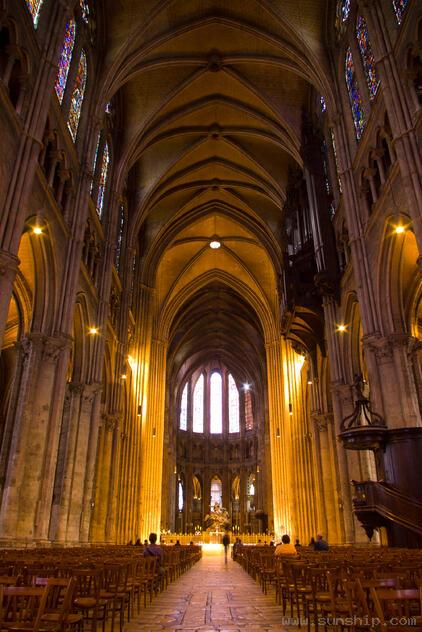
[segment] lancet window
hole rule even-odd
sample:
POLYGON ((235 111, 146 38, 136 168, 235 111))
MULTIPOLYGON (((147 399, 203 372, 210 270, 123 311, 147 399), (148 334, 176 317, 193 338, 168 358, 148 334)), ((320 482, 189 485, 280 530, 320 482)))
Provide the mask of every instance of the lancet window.
POLYGON ((397 21, 399 25, 402 23, 403 17, 407 7, 408 3, 409 0, 393 0, 392 3, 394 11, 397 21))
POLYGON ((370 100, 374 99, 378 89, 380 82, 378 78, 375 65, 375 61, 369 37, 368 29, 366 21, 363 16, 358 16, 356 26, 356 35, 367 83, 370 100))
POLYGON ((190 430, 196 433, 208 433, 217 435, 227 433, 234 434, 240 432, 242 425, 246 431, 253 429, 254 425, 251 393, 245 389, 239 389, 233 375, 225 369, 217 369, 211 365, 202 372, 196 380, 189 380, 184 384, 179 396, 178 413, 178 428, 185 431, 190 430))
POLYGON ((74 141, 75 141, 77 135, 85 92, 87 77, 87 62, 85 50, 82 50, 77 73, 72 94, 70 107, 67 125, 74 141))
POLYGON ((366 124, 363 104, 361 94, 358 86, 352 52, 350 47, 346 50, 345 61, 345 78, 348 91, 351 110, 357 141, 361 138, 366 124))
POLYGON ((76 34, 76 24, 74 19, 70 19, 66 24, 64 40, 63 42, 59 60, 58 71, 55 83, 55 90, 60 103, 62 103, 65 92, 70 66, 71 64, 76 34))
POLYGON ((37 28, 39 18, 41 9, 43 2, 43 0, 26 0, 26 4, 31 15, 34 25, 35 28, 37 28))

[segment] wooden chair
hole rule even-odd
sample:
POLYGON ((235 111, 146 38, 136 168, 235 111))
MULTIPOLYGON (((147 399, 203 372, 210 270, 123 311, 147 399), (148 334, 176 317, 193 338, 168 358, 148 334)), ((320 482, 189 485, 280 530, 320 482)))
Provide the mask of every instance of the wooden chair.
POLYGON ((43 587, 6 587, 0 586, 0 602, 1 606, 0 625, 0 629, 9 632, 60 632, 60 624, 52 622, 43 622, 42 618, 45 612, 50 590, 49 586, 43 587))
POLYGON ((370 589, 376 615, 380 622, 379 627, 383 630, 391 630, 398 627, 397 621, 400 621, 399 625, 400 631, 407 632, 411 630, 416 631, 422 629, 422 589, 387 589, 374 587, 370 589))

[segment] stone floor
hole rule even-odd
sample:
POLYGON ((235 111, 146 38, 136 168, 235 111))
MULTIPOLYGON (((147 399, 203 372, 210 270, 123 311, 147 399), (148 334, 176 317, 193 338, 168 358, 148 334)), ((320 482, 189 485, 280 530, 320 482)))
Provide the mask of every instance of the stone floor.
POLYGON ((205 550, 202 560, 160 594, 141 614, 125 626, 125 632, 154 632, 164 630, 168 632, 268 632, 284 630, 281 608, 276 606, 273 592, 267 596, 263 594, 259 587, 239 565, 231 560, 225 565, 222 551, 210 552, 205 550))

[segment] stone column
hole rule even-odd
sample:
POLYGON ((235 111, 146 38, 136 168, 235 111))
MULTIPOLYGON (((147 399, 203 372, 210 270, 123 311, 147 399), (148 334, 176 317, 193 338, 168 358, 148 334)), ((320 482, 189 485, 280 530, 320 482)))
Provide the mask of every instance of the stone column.
POLYGON ((161 340, 153 339, 151 349, 148 391, 148 401, 143 403, 146 408, 145 416, 142 420, 141 459, 140 494, 140 530, 141 538, 146 538, 150 532, 159 533, 161 520, 161 495, 164 428, 164 419, 166 364, 166 344, 161 340))
POLYGON ((270 437, 274 524, 275 535, 278 539, 283 533, 291 531, 292 520, 291 515, 290 460, 290 427, 288 411, 288 401, 286 401, 286 386, 283 371, 283 362, 286 362, 286 343, 280 340, 266 344, 268 384, 269 419, 269 431, 270 437))
POLYGON ((4 540, 24 542, 33 540, 46 541, 48 536, 53 487, 60 428, 58 410, 62 404, 61 393, 68 361, 68 341, 66 337, 51 337, 33 333, 19 343, 20 353, 16 378, 18 387, 14 390, 15 400, 9 409, 14 421, 0 515, 0 531, 4 540))
POLYGON ((95 502, 93 492, 95 473, 95 467, 98 444, 99 421, 101 397, 101 385, 95 383, 86 386, 84 390, 80 422, 83 433, 86 439, 82 448, 86 456, 81 474, 81 484, 75 491, 78 497, 73 500, 80 511, 79 536, 78 541, 85 544, 89 541, 92 510, 95 502))

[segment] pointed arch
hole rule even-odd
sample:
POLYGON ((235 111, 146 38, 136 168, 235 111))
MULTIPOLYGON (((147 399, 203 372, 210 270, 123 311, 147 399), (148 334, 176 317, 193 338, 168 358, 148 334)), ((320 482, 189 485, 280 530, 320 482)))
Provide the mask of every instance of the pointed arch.
POLYGON ((357 18, 356 27, 356 35, 359 49, 365 73, 370 100, 374 99, 378 89, 380 82, 376 72, 375 61, 370 41, 368 29, 366 21, 363 16, 359 15, 357 18))
POLYGON ((85 51, 82 50, 79 62, 78 69, 72 94, 70 108, 67 125, 72 137, 75 142, 79 125, 81 112, 84 99, 87 77, 87 57, 85 51))
POLYGON ((55 92, 61 105, 62 103, 66 88, 70 66, 72 59, 76 36, 76 25, 75 21, 72 17, 66 24, 65 33, 60 55, 58 67, 58 71, 55 83, 55 92))

